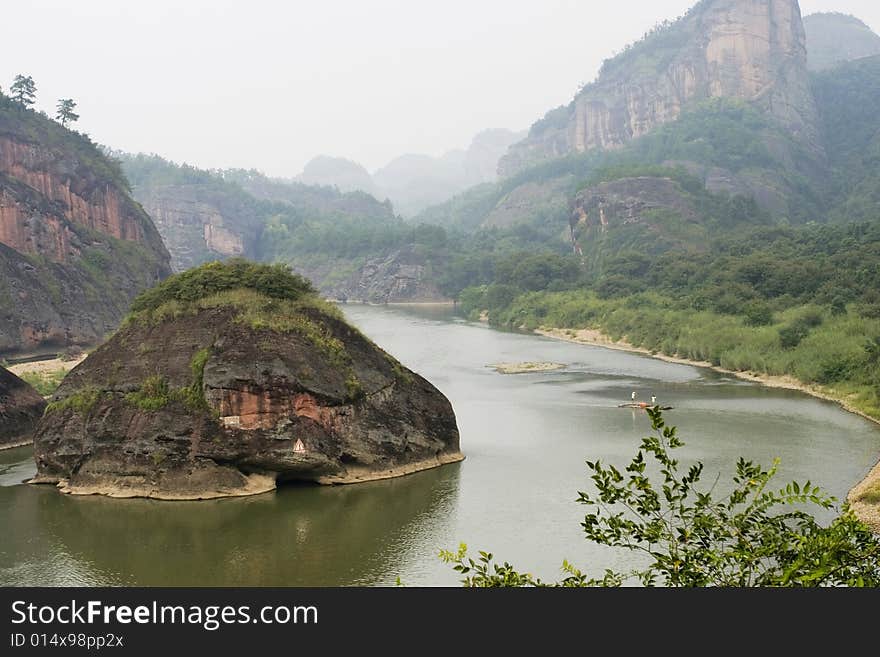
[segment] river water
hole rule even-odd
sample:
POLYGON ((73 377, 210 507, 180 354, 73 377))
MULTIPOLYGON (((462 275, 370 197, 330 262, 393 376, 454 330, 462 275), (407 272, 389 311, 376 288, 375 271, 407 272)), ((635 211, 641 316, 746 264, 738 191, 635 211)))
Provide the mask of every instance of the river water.
POLYGON ((0 585, 117 585, 298 586, 393 585, 398 577, 407 585, 455 585, 460 576, 438 560, 437 551, 465 542, 545 578, 556 578, 564 558, 592 573, 630 566, 629 555, 585 542, 579 526, 586 509, 575 502, 578 491, 590 488, 585 458, 626 465, 651 427, 644 412, 616 408, 635 389, 643 400, 655 393, 662 404, 676 407, 666 415, 687 444, 680 454, 684 463, 698 458, 706 464, 705 482, 730 473, 738 456, 769 464, 776 456, 782 460, 779 482, 811 479, 842 499, 880 457, 880 428, 831 404, 793 391, 766 388, 695 367, 667 363, 639 355, 499 331, 458 319, 447 309, 350 306, 343 307, 350 320, 381 346, 434 383, 452 402, 458 419, 465 462, 398 479, 343 487, 291 486, 258 497, 182 503, 64 496, 53 488, 21 485, 35 471, 28 447, 0 453, 0 585), (495 362, 548 361, 566 365, 564 371, 504 376, 487 367, 495 362))

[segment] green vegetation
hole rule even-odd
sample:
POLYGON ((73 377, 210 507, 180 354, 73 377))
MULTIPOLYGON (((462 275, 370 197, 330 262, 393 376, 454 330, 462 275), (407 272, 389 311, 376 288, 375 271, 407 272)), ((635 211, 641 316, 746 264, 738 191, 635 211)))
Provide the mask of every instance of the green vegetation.
POLYGON ((126 394, 125 401, 141 409, 147 411, 155 411, 164 408, 172 399, 172 392, 165 378, 160 375, 154 375, 145 380, 138 391, 126 394))
MULTIPOLYGON (((125 191, 129 191, 129 184, 118 162, 104 155, 96 144, 85 134, 72 131, 42 114, 31 110, 23 111, 21 106, 12 99, 0 94, 0 135, 6 135, 28 143, 36 144, 51 152, 65 152, 67 157, 74 156, 82 165, 82 171, 88 171, 100 181, 107 182, 125 191)), ((137 207, 132 201, 132 211, 137 213, 137 207)))
POLYGON ((697 250, 685 246, 654 254, 644 248, 626 250, 617 245, 601 257, 585 263, 570 255, 517 254, 488 268, 484 277, 490 281, 464 290, 460 296, 462 309, 474 317, 487 310, 491 324, 511 328, 593 328, 653 352, 707 362, 732 370, 791 376, 806 384, 823 386, 827 392, 880 419, 880 379, 877 375, 880 352, 874 345, 880 330, 880 223, 812 225, 791 228, 746 225, 727 232, 697 250))
POLYGON ((95 387, 88 387, 82 389, 67 397, 61 400, 54 402, 48 404, 45 410, 45 415, 71 410, 83 415, 88 415, 98 403, 103 395, 102 391, 95 387))
MULTIPOLYGON (((271 179, 251 169, 203 170, 185 164, 178 165, 154 155, 114 153, 120 159, 138 197, 144 200, 155 194, 196 200, 213 208, 223 217, 227 228, 242 237, 245 254, 259 261, 293 263, 299 268, 323 270, 350 270, 352 262, 385 254, 396 246, 405 244, 412 228, 394 215, 390 204, 382 203, 362 192, 342 193, 333 188, 308 186, 294 181, 271 179)), ((217 254, 208 249, 199 226, 194 231, 189 227, 166 227, 166 237, 174 243, 185 244, 190 252, 185 262, 176 264, 188 267, 216 259, 217 254)))
POLYGON ((190 304, 229 291, 246 289, 271 299, 296 301, 316 292, 309 281, 289 270, 286 266, 259 264, 240 259, 234 259, 224 262, 212 262, 170 277, 155 287, 143 293, 133 302, 131 310, 135 314, 157 310, 167 303, 190 304))
POLYGON ((828 526, 822 526, 808 509, 834 509, 835 500, 810 483, 793 482, 775 491, 771 487, 779 463, 767 469, 740 458, 725 495, 716 492, 718 481, 708 487, 702 484, 703 464, 697 462, 685 470, 673 453, 683 446, 675 427, 666 426, 659 409, 648 409, 655 434, 644 439, 637 454, 625 468, 587 461, 596 492, 579 494, 578 502, 590 508, 581 525, 588 541, 640 555, 647 565, 627 572, 606 571, 601 578, 591 578, 567 562, 563 563, 564 580, 550 585, 528 574, 519 572, 508 563, 495 563, 493 554, 481 551, 476 561, 468 556, 465 544, 457 552, 441 551, 441 558, 465 576, 463 584, 472 587, 564 586, 568 587, 615 586, 634 580, 645 586, 694 587, 875 587, 880 585, 880 538, 856 519, 847 506, 828 526))
POLYGON ((10 88, 13 100, 23 107, 31 107, 35 102, 36 90, 36 86, 32 77, 19 74, 15 78, 10 88))
MULTIPOLYGON (((336 367, 350 368, 351 360, 344 343, 334 335, 328 321, 344 321, 342 313, 333 305, 318 297, 308 281, 293 273, 284 265, 258 264, 239 259, 210 263, 173 276, 136 299, 126 323, 158 323, 212 309, 226 309, 232 311, 234 320, 253 329, 296 334, 306 339, 336 367)), ((203 371, 210 354, 209 349, 202 349, 195 354, 192 362, 193 382, 190 387, 175 391, 157 387, 158 382, 149 381, 128 400, 144 408, 154 405, 161 407, 171 399, 180 399, 193 408, 204 406, 203 390, 203 371)), ((350 370, 348 388, 352 397, 360 395, 360 383, 350 370)))
POLYGON ((49 397, 56 391, 67 374, 69 370, 63 368, 50 372, 26 372, 19 375, 21 379, 30 385, 43 397, 49 397))
POLYGON ((57 105, 56 120, 60 122, 63 127, 66 127, 68 123, 76 122, 81 117, 74 111, 78 104, 72 99, 60 99, 57 105))
POLYGON ((157 411, 162 409, 172 402, 181 402, 193 411, 208 410, 208 405, 204 395, 204 368, 210 356, 210 348, 202 348, 195 353, 190 364, 192 375, 192 383, 188 386, 173 389, 162 375, 155 375, 147 378, 141 385, 138 391, 126 394, 125 401, 145 411, 157 411))
POLYGON ((870 504, 880 504, 880 483, 877 483, 869 488, 858 497, 858 501, 864 502, 870 504))
POLYGON ((831 164, 830 217, 838 221, 870 221, 878 219, 880 203, 880 113, 877 108, 880 95, 880 55, 850 62, 813 76, 812 87, 819 110, 823 140, 831 164))

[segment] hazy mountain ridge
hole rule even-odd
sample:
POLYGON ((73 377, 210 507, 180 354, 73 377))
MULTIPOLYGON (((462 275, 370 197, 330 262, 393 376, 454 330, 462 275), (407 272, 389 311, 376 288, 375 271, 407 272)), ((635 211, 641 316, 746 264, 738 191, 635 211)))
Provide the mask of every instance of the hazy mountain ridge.
POLYGON ((313 281, 325 296, 377 302, 446 300, 433 281, 426 256, 411 248, 417 232, 395 215, 390 202, 381 202, 361 191, 343 193, 333 187, 308 185, 295 181, 269 178, 257 171, 239 169, 207 171, 172 163, 158 156, 116 154, 130 178, 135 195, 154 218, 172 256, 172 264, 178 272, 206 262, 240 256, 260 261, 284 262, 313 281))
POLYGON ((880 36, 875 33, 863 22, 854 16, 836 12, 810 14, 803 19, 807 37, 808 65, 811 71, 823 71, 845 62, 880 54, 880 36))
POLYGON ((392 208, 361 192, 344 193, 329 187, 315 187, 296 182, 271 179, 256 171, 241 170, 207 171, 184 165, 177 165, 158 156, 120 154, 118 156, 132 184, 133 194, 153 218, 171 254, 174 269, 180 271, 211 260, 235 256, 243 256, 257 259, 261 257, 261 239, 263 230, 270 219, 284 217, 292 221, 316 218, 329 221, 336 217, 356 216, 365 220, 395 221, 392 208))
POLYGON ((504 129, 487 129, 476 135, 467 149, 450 150, 438 157, 421 154, 406 154, 399 156, 371 174, 360 164, 341 157, 318 156, 310 161, 296 180, 308 184, 336 186, 340 191, 362 191, 381 199, 390 199, 398 213, 405 217, 412 217, 428 207, 445 201, 472 186, 497 180, 497 163, 510 146, 524 137, 526 133, 518 133, 504 129))
MULTIPOLYGON (((829 134, 826 124, 835 111, 833 94, 823 94, 817 112, 816 79, 806 69, 807 34, 800 25, 798 2, 723 0, 703 0, 677 22, 669 23, 605 63, 597 82, 587 86, 569 106, 553 110, 533 126, 527 139, 511 147, 500 167, 511 175, 497 183, 472 189, 443 204, 425 210, 415 219, 471 229, 481 225, 509 225, 520 221, 551 222, 563 229, 566 210, 576 190, 598 167, 643 164, 683 167, 713 192, 753 198, 778 219, 799 222, 840 215, 831 210, 839 193, 831 189, 830 161, 835 159, 842 133, 829 134), (653 105, 648 121, 631 121, 649 89, 653 93, 670 85, 676 89, 653 105), (699 85, 691 85, 694 97, 683 103, 678 82, 699 79, 679 72, 702 70, 708 77, 699 85), (756 81, 748 77, 748 60, 769 84, 757 97, 742 92, 756 81), (724 60, 725 44, 731 49, 728 59, 742 66, 705 66, 709 51, 724 60), (585 112, 598 112, 610 120, 578 124, 585 112), (762 49, 747 48, 759 34, 776 34, 761 41, 762 49), (584 147, 591 139, 595 146, 580 152, 574 140, 577 132, 584 147), (615 122, 602 112, 620 110, 615 122), (699 101, 697 92, 720 96, 699 101), (787 51, 770 57, 786 43, 787 51), (801 105, 804 111, 791 113, 794 105, 801 105), (658 106, 671 111, 658 114, 658 106)), ((862 107, 864 118, 880 103, 870 92, 852 97, 859 84, 850 78, 851 107, 840 106, 850 114, 862 107)), ((827 21, 814 21, 809 39, 820 39, 827 21)), ((838 166, 835 176, 862 173, 852 165, 843 174, 838 166)), ((864 25, 858 20, 846 18, 847 25, 864 25)))

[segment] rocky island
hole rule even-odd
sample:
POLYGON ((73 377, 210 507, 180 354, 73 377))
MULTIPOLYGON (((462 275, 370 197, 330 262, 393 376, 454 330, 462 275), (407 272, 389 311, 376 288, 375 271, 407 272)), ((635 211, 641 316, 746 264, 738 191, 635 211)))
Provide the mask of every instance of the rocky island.
POLYGON ((30 443, 33 433, 46 405, 44 399, 28 384, 4 368, 0 366, 0 450, 18 446, 30 443))
POLYGON ((255 265, 240 259, 222 263, 212 263, 174 276, 138 298, 121 329, 67 376, 48 406, 34 439, 38 474, 31 483, 50 483, 69 493, 184 500, 255 494, 273 489, 280 482, 351 483, 398 476, 462 460, 458 430, 451 404, 434 386, 396 361, 347 323, 335 307, 320 300, 307 280, 278 265, 255 265))

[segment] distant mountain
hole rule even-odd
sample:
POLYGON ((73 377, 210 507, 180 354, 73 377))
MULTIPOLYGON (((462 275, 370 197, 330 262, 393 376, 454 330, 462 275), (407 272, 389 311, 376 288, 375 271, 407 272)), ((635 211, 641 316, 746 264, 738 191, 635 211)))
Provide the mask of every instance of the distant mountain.
POLYGON ((394 212, 390 202, 381 202, 361 191, 343 193, 334 187, 308 185, 295 181, 269 178, 257 171, 237 169, 208 171, 170 162, 156 155, 115 154, 132 182, 134 195, 153 217, 171 254, 173 267, 179 271, 205 262, 239 256, 260 261, 283 262, 312 280, 325 296, 376 302, 444 300, 431 277, 432 265, 414 245, 445 241, 445 231, 431 227, 421 231, 403 222, 394 212))
POLYGON ((398 213, 405 217, 412 217, 428 207, 446 201, 469 187, 496 180, 498 163, 510 146, 525 137, 525 133, 518 133, 504 129, 488 129, 476 135, 467 150, 451 150, 438 157, 420 154, 406 154, 396 158, 370 175, 360 164, 341 158, 320 156, 311 160, 297 180, 304 183, 334 186, 341 191, 363 191, 380 199, 390 199, 398 213))
POLYGON ((173 163, 155 155, 131 155, 119 153, 118 157, 132 185, 134 196, 154 219, 172 257, 172 265, 177 272, 207 261, 235 256, 261 258, 263 233, 268 221, 281 218, 293 222, 300 222, 306 219, 331 222, 340 219, 387 222, 396 220, 392 208, 361 192, 344 193, 331 187, 310 186, 300 182, 272 179, 256 171, 236 170, 208 171, 173 163))
MULTIPOLYGON (((828 164, 806 61, 806 38, 797 0, 702 0, 678 20, 659 25, 638 42, 604 63, 596 81, 582 89, 569 105, 552 110, 532 126, 527 137, 511 147, 499 164, 500 182, 471 189, 440 205, 426 209, 414 220, 467 229, 541 223, 565 234, 574 195, 602 169, 630 171, 649 166, 683 170, 711 193, 752 199, 779 220, 799 222, 824 218, 829 189, 828 164)), ((657 189, 661 187, 639 183, 639 189, 657 189)))
POLYGON ((169 256, 150 217, 131 196, 127 180, 117 163, 106 157, 88 137, 65 128, 44 115, 24 108, 0 93, 0 354, 56 353, 69 345, 93 346, 118 327, 133 298, 171 273, 169 256))
POLYGON ((880 37, 857 17, 835 12, 814 14, 804 17, 804 23, 807 39, 808 65, 811 71, 824 71, 841 63, 880 54, 880 37))
POLYGON ((828 200, 829 218, 836 221, 880 221, 880 55, 859 59, 841 64, 834 68, 813 75, 813 89, 818 105, 822 135, 829 161, 831 187, 828 200))
POLYGON ((377 197, 379 196, 378 190, 369 172, 361 165, 344 158, 324 156, 318 156, 309 161, 302 172, 296 180, 307 185, 330 186, 335 186, 342 192, 362 191, 377 197))

